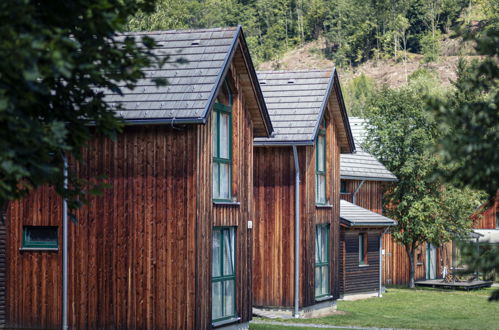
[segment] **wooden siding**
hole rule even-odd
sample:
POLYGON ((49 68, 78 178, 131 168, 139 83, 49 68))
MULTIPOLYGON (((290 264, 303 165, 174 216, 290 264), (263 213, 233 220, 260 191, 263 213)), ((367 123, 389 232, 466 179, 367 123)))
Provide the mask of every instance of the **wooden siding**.
MULTIPOLYGON (((384 254, 382 258, 382 282, 384 285, 397 284, 407 284, 409 281, 409 260, 404 246, 395 241, 391 234, 383 234, 383 243, 384 254)), ((383 208, 383 195, 385 183, 381 181, 365 181, 357 194, 356 200, 356 204, 377 213, 382 214, 383 208)), ((452 262, 452 256, 449 242, 442 247, 437 249, 437 276, 441 276, 443 267, 451 268, 452 262)), ((426 245, 424 244, 417 250, 415 258, 416 262, 415 269, 415 280, 421 280, 426 278, 426 245), (418 263, 417 259, 418 253, 421 255, 418 263)), ((340 195, 342 199, 352 202, 352 194, 358 187, 361 182, 360 180, 345 180, 347 192, 340 195)))
MULTIPOLYGON (((236 311, 242 322, 251 320, 251 230, 247 229, 247 222, 253 218, 252 188, 253 132, 251 118, 239 86, 239 78, 236 66, 231 66, 230 76, 235 92, 233 111, 233 194, 239 205, 212 205, 212 134, 211 115, 206 125, 190 126, 128 126, 115 142, 100 136, 92 141, 84 153, 85 165, 71 165, 81 178, 94 178, 98 175, 106 175, 104 182, 112 186, 101 196, 91 197, 89 205, 77 211, 78 224, 70 223, 69 244, 69 325, 76 328, 203 329, 211 328, 211 276, 212 226, 236 226, 236 311)), ((45 252, 20 251, 22 225, 54 225, 61 227, 61 201, 50 188, 43 187, 23 200, 12 204, 8 213, 8 242, 7 311, 8 327, 35 328, 59 328, 61 320, 61 251, 45 252)), ((59 229, 59 246, 63 242, 59 229)))
POLYGON ((340 270, 340 292, 346 294, 379 291, 379 244, 380 232, 369 231, 353 229, 341 229, 341 263, 340 270), (367 234, 367 259, 368 265, 364 266, 359 266, 359 233, 363 233, 367 234))
POLYGON ((5 216, 4 212, 0 208, 0 328, 5 327, 6 321, 6 292, 7 260, 7 230, 5 220, 5 216))
MULTIPOLYGON (((294 302, 294 273, 295 171, 292 147, 255 147, 254 184, 255 217, 253 255, 253 302, 255 306, 276 307, 292 307, 294 302)), ((328 120, 327 129, 327 199, 331 202, 331 207, 317 208, 315 202, 315 146, 298 147, 301 184, 300 185, 301 214, 300 251, 301 264, 300 273, 300 307, 309 306, 315 304, 314 274, 315 254, 315 224, 330 223, 331 288, 334 295, 338 297, 338 264, 339 252, 337 247, 339 240, 339 148, 335 124, 328 120)))
POLYGON ((499 197, 497 197, 492 206, 482 211, 479 215, 480 216, 474 216, 474 224, 473 228, 478 229, 497 229, 496 226, 496 215, 498 211, 499 213, 499 197))

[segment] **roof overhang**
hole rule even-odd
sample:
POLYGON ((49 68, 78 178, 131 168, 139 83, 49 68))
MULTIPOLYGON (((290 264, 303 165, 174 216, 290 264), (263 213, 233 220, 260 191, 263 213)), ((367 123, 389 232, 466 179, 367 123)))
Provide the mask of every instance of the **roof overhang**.
POLYGON ((340 200, 340 223, 347 227, 368 227, 372 228, 381 227, 386 227, 393 226, 397 225, 397 221, 389 218, 380 214, 376 213, 344 200, 340 200))
POLYGON ((354 176, 344 175, 340 175, 341 180, 342 179, 349 180, 356 180, 375 181, 394 182, 398 182, 398 179, 396 178, 392 178, 372 177, 354 176))

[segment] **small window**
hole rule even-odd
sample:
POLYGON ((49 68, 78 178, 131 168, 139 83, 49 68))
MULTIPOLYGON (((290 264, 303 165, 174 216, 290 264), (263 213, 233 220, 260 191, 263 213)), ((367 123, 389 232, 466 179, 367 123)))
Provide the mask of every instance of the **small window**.
POLYGON ((23 226, 23 235, 22 248, 31 249, 58 249, 58 228, 55 226, 23 226))
POLYGON ((225 82, 217 98, 214 108, 212 121, 213 151, 213 199, 220 201, 231 201, 232 163, 232 95, 228 83, 225 82))
POLYGON ((347 190, 347 182, 345 180, 341 180, 340 183, 340 192, 341 194, 345 194, 348 193, 347 190))
POLYGON ((235 235, 236 232, 234 227, 214 227, 213 232, 212 265, 212 318, 213 322, 229 319, 236 316, 236 273, 235 246, 236 242, 235 235))
POLYGON ((319 298, 330 295, 329 283, 330 281, 329 272, 330 274, 329 257, 329 224, 316 225, 315 255, 315 297, 319 298))
POLYGON ((320 126, 318 135, 316 141, 316 203, 322 205, 326 204, 326 162, 327 158, 326 153, 326 125, 324 121, 320 126))
POLYGON ((367 233, 363 233, 359 234, 359 265, 368 265, 367 255, 368 249, 367 251, 368 245, 368 237, 367 233))

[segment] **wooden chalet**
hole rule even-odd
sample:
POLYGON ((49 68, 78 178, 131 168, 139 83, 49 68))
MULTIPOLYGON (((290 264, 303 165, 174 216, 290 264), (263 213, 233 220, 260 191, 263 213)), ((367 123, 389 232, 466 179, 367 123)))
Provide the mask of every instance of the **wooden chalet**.
MULTIPOLYGON (((162 70, 147 70, 147 78, 167 77, 168 86, 157 87, 148 79, 141 80, 134 90, 123 89, 124 96, 108 93, 105 99, 123 107, 117 112, 128 124, 115 141, 98 136, 85 149, 83 163, 70 162, 69 167, 82 178, 92 180, 103 174, 110 187, 102 196, 91 197, 90 204, 75 212, 79 223, 69 225, 69 328, 172 329, 207 329, 236 323, 239 327, 251 320, 252 244, 251 222, 254 218, 253 197, 253 139, 270 137, 273 129, 241 28, 234 28, 138 33, 155 39, 159 44, 156 54, 172 56, 162 70), (180 58, 187 60, 187 64, 175 63, 180 58)), ((6 244, 1 252, 6 259, 6 279, 0 292, 6 302, 0 314, 7 328, 61 328, 61 290, 62 202, 49 186, 10 206, 4 227, 6 244)))
POLYGON ((341 152, 353 152, 354 146, 343 101, 337 72, 333 69, 318 71, 274 71, 257 73, 275 131, 274 136, 267 138, 254 138, 254 197, 255 211, 253 257, 253 302, 255 313, 263 315, 279 310, 287 314, 293 313, 298 316, 322 309, 334 308, 334 299, 339 297, 338 267, 339 249, 339 187, 340 181, 339 164, 341 152))
POLYGON ((488 202, 480 207, 478 212, 472 216, 474 222, 473 229, 499 229, 499 192, 494 199, 492 205, 488 206, 488 202))
MULTIPOLYGON (((396 177, 381 164, 377 159, 367 152, 361 146, 365 137, 364 119, 353 117, 349 118, 357 150, 355 154, 341 156, 341 198, 354 204, 379 214, 383 214, 383 193, 388 183, 397 181, 396 177)), ((383 249, 379 250, 379 244, 368 243, 364 245, 374 249, 376 245, 382 259, 381 272, 381 280, 383 285, 392 284, 407 284, 409 280, 409 260, 404 246, 396 242, 390 233, 387 232, 381 236, 383 249)), ((450 269, 452 262, 452 250, 450 244, 442 247, 436 247, 430 244, 423 243, 418 250, 415 257, 415 280, 434 279, 441 277, 444 267, 450 269)), ((379 241, 379 230, 372 240, 379 241)), ((370 289, 375 289, 373 274, 373 281, 370 285, 370 289)), ((382 289, 377 287, 375 291, 382 289)), ((362 291, 366 290, 358 287, 362 291)))

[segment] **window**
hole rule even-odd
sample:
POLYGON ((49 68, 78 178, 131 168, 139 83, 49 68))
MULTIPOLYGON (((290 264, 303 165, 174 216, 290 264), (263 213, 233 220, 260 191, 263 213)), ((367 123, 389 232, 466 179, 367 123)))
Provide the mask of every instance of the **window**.
POLYGON ((330 280, 329 273, 330 275, 329 258, 329 224, 316 225, 315 257, 315 297, 319 298, 330 295, 329 284, 330 280))
POLYGON ((320 126, 318 135, 316 141, 316 204, 326 204, 326 138, 325 121, 320 126))
POLYGON ((55 226, 23 226, 23 233, 22 248, 29 249, 58 249, 58 228, 55 226))
POLYGON ((499 211, 496 211, 496 229, 499 229, 499 211))
POLYGON ((236 315, 235 296, 236 275, 235 270, 235 227, 215 227, 213 231, 212 269, 212 321, 220 321, 232 318, 236 315))
POLYGON ((359 234, 359 265, 368 265, 367 255, 368 249, 367 251, 368 245, 368 237, 367 233, 363 233, 359 234))
POLYGON ((340 193, 344 194, 348 193, 347 190, 347 182, 345 180, 341 180, 340 183, 340 193))
POLYGON ((213 176, 213 199, 221 201, 231 201, 231 194, 232 146, 232 95, 228 83, 225 82, 214 105, 213 118, 212 120, 213 124, 213 176))

